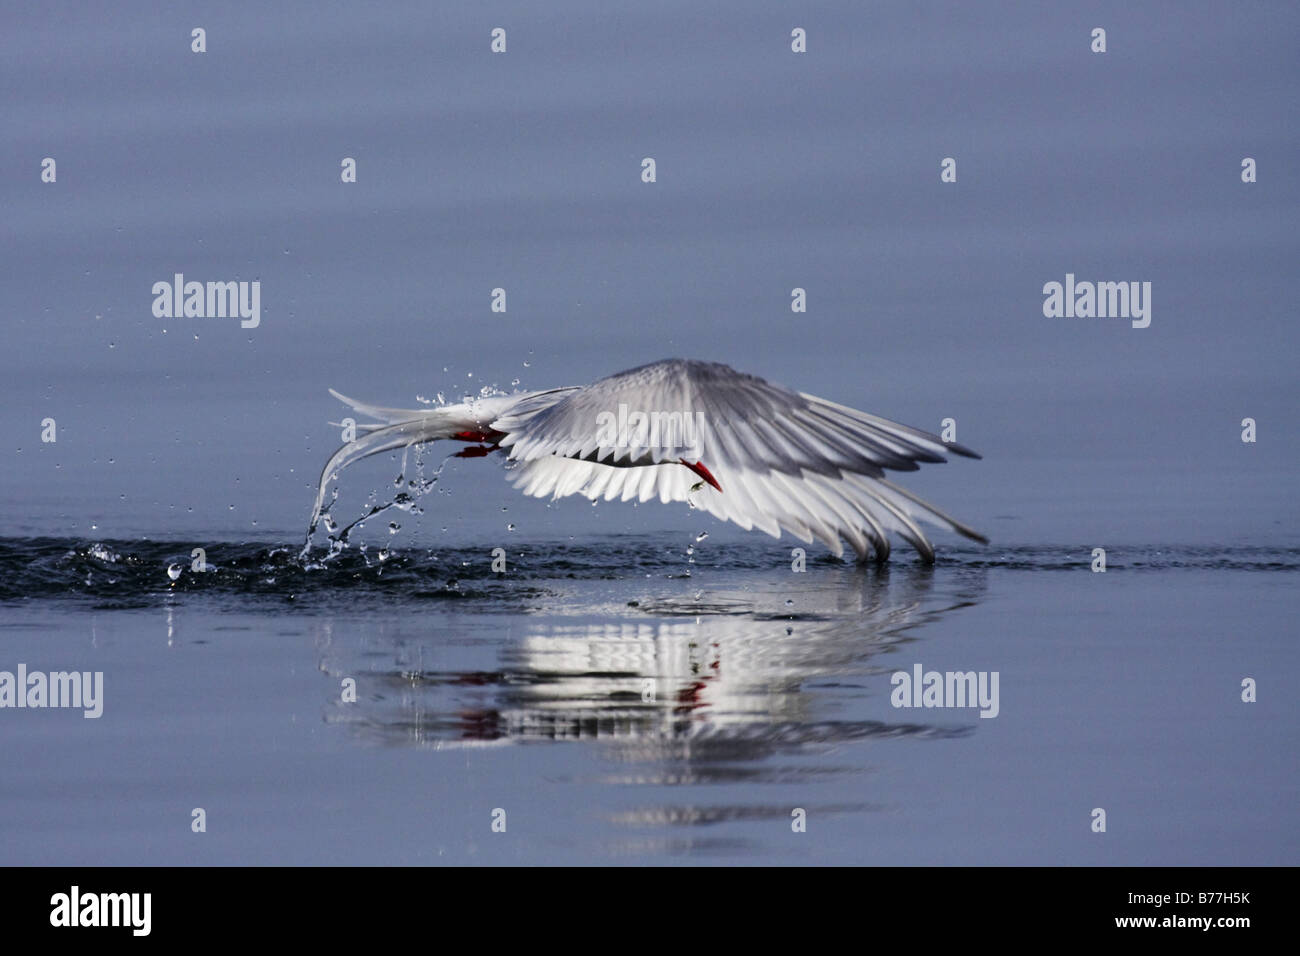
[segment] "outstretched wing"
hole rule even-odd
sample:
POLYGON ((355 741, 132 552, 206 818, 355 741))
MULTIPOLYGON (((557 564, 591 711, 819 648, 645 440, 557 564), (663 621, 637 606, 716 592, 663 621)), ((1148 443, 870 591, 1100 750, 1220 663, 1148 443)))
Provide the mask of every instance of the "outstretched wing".
POLYGON ((776 385, 716 363, 668 360, 614 375, 571 393, 543 410, 492 422, 518 466, 513 483, 528 495, 560 497, 577 493, 593 499, 684 501, 747 529, 757 527, 776 537, 785 529, 805 542, 817 538, 840 555, 847 539, 860 557, 889 555, 889 533, 897 533, 929 561, 934 551, 915 522, 924 520, 983 542, 982 536, 885 479, 885 470, 916 471, 919 462, 943 462, 945 452, 978 458, 971 450, 923 431, 776 385))

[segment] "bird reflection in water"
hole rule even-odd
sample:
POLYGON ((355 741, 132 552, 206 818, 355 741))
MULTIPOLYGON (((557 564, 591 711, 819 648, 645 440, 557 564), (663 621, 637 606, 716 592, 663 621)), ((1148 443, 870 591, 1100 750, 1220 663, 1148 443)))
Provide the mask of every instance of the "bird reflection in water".
POLYGON ((824 750, 845 742, 874 738, 962 736, 972 731, 969 723, 940 724, 892 719, 897 712, 879 706, 888 700, 888 674, 900 666, 888 651, 919 637, 927 625, 978 602, 984 590, 983 571, 939 572, 924 566, 888 570, 838 566, 812 569, 793 588, 788 577, 765 577, 738 587, 647 600, 635 605, 582 606, 577 612, 477 617, 483 636, 461 635, 454 649, 458 664, 481 657, 488 667, 441 670, 424 662, 449 655, 438 645, 447 635, 369 637, 360 643, 325 634, 321 646, 323 673, 357 679, 357 702, 331 704, 325 720, 347 726, 364 739, 381 744, 442 749, 576 740, 598 747, 602 757, 628 769, 612 778, 619 782, 678 783, 758 779, 779 771, 761 765, 772 755, 824 750), (863 711, 866 697, 877 720, 843 715, 863 711))

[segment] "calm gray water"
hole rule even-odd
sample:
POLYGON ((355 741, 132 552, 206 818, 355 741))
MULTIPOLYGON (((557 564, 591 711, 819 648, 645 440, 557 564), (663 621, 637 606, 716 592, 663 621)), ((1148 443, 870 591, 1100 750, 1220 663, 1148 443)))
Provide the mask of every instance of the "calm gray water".
MULTIPOLYGON (((290 3, 235 11, 161 4, 7 6, 0 38, 0 256, 0 390, 0 669, 103 671, 104 712, 0 709, 0 863, 972 863, 1295 864, 1300 858, 1297 680, 1296 326, 1298 9, 1293 5, 1100 4, 1073 13, 1027 4, 660 4, 627 12, 571 3, 439 9, 290 3), (296 560, 321 464, 340 442, 333 388, 384 405, 577 383, 672 354, 713 360, 932 431, 947 417, 985 460, 928 467, 902 483, 990 536, 989 548, 938 535, 939 565, 925 569, 899 546, 888 570, 854 568, 810 546, 807 572, 791 573, 791 542, 731 529, 686 508, 520 499, 492 461, 423 456, 439 480, 414 511, 376 515, 334 562, 296 560), (891 706, 892 673, 924 670, 999 672, 999 714, 891 706), (180 273, 197 281, 260 281, 260 325, 229 318, 155 318, 151 287, 180 273), (1079 280, 1151 282, 1151 323, 1043 316, 1044 283, 1079 280), (189 572, 191 549, 204 548, 211 572, 189 572), (790 52, 792 28, 807 29, 808 53, 790 52), (357 183, 339 182, 343 157, 357 160, 357 183), (496 26, 507 29, 507 53, 488 49, 496 26), (1107 29, 1107 53, 1088 49, 1096 26, 1107 29), (793 288, 807 289, 807 313, 790 311, 793 288), (1107 550, 1107 573, 1090 572, 1093 548, 1107 550), (956 159, 957 182, 939 182, 943 158, 956 159), (190 30, 202 26, 208 52, 191 53, 190 30), (491 572, 495 547, 507 549, 508 573, 491 572), (1258 182, 1242 183, 1242 158, 1257 161, 1258 182), (656 159, 657 182, 641 182, 642 158, 656 159), (1091 832, 1093 808, 1106 809, 1107 833, 1091 832)), ((344 472, 335 514, 350 521, 391 496, 399 457, 380 456, 344 472)))

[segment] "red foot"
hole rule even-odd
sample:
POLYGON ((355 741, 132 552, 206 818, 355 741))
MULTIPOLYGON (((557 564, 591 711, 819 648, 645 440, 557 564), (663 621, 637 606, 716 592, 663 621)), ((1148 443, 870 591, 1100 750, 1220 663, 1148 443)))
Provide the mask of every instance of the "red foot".
POLYGON ((494 442, 505 436, 503 434, 492 430, 485 430, 483 431, 463 431, 456 433, 451 436, 454 439, 469 442, 494 442))

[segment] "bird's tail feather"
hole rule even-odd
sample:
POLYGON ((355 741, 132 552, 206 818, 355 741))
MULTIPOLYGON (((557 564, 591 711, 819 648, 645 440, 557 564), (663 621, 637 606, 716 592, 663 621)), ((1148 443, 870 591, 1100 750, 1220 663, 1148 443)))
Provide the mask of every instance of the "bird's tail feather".
POLYGON ((455 426, 455 414, 451 408, 443 406, 420 410, 397 409, 365 404, 349 398, 331 389, 331 394, 358 412, 381 420, 389 424, 355 426, 367 433, 343 445, 329 458, 322 471, 307 534, 308 545, 320 519, 329 482, 347 466, 370 456, 417 444, 453 437, 455 426))
MULTIPOLYGON (((390 424, 403 423, 438 416, 445 406, 433 406, 423 409, 400 409, 367 404, 346 396, 333 389, 328 389, 331 395, 357 412, 390 424)), ((358 426, 372 428, 376 426, 358 426)))
POLYGON ((320 517, 328 484, 342 469, 355 462, 373 455, 448 436, 441 433, 441 426, 428 420, 402 422, 378 428, 344 445, 335 452, 327 462, 321 474, 308 532, 308 540, 314 532, 320 517))

